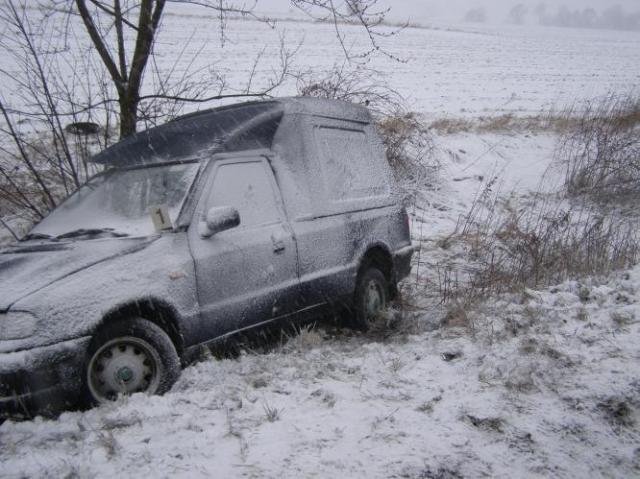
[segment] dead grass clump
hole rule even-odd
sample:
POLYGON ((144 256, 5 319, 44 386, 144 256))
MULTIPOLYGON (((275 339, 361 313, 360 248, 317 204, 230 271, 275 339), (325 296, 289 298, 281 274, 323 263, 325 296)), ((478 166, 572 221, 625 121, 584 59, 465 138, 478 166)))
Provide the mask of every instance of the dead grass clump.
POLYGON ((500 116, 482 118, 475 130, 482 133, 485 132, 496 132, 508 130, 512 130, 519 123, 528 123, 529 119, 516 119, 513 114, 498 115, 500 116))
POLYGON ((303 352, 317 347, 324 343, 324 336, 316 329, 314 325, 307 325, 299 328, 296 328, 290 333, 283 331, 282 341, 280 349, 282 353, 288 353, 303 352))
POLYGON ((434 409, 434 406, 442 400, 442 396, 438 395, 439 396, 436 396, 432 399, 428 401, 422 403, 414 409, 417 410, 415 411, 426 413, 432 413, 434 409))
POLYGON ((387 159, 393 170, 397 180, 403 183, 418 183, 422 185, 436 178, 440 165, 434 154, 434 145, 430 134, 427 128, 419 119, 415 113, 409 112, 397 112, 377 119, 377 126, 385 147, 387 159))
POLYGON ((535 130, 542 129, 542 119, 539 117, 517 117, 510 113, 496 116, 479 117, 475 119, 453 118, 444 118, 433 121, 428 127, 439 134, 447 135, 472 132, 477 133, 502 133, 508 131, 514 131, 535 130))
POLYGON ((451 303, 445 314, 442 324, 444 326, 456 328, 456 327, 467 328, 471 327, 472 322, 469 316, 470 306, 467 302, 460 300, 451 303))
POLYGON ((428 128, 440 134, 452 134, 472 131, 474 127, 474 123, 470 120, 465 119, 443 118, 431 122, 428 128))
POLYGON ((408 471, 399 477, 405 478, 426 479, 463 479, 464 477, 460 471, 450 465, 433 467, 427 467, 421 470, 415 471, 408 471))
POLYGON ((614 324, 620 328, 625 327, 635 322, 635 314, 633 310, 619 310, 611 312, 610 317, 614 324))
POLYGON ((499 133, 512 132, 523 133, 550 132, 563 133, 574 127, 578 120, 572 117, 574 113, 571 109, 559 112, 551 111, 543 114, 532 116, 517 116, 511 113, 493 116, 480 117, 476 119, 450 118, 438 119, 429 124, 429 128, 439 134, 447 135, 472 132, 477 133, 499 133))
POLYGON ((273 407, 268 404, 268 403, 264 403, 263 406, 265 417, 265 419, 269 422, 274 422, 278 421, 281 417, 282 411, 284 410, 273 407))
MULTIPOLYGON (((611 150, 611 139, 627 137, 623 133, 630 133, 640 122, 640 98, 633 95, 619 96, 611 95, 591 102, 579 103, 558 110, 552 109, 536 115, 515 115, 511 113, 473 118, 441 118, 431 122, 427 127, 438 134, 449 135, 461 133, 493 133, 516 132, 520 133, 551 132, 563 135, 568 148, 562 149, 572 157, 578 157, 594 145, 594 141, 607 143, 607 147, 602 150, 602 155, 611 150)), ((622 140, 616 147, 629 148, 622 140)))
POLYGON ((584 196, 601 203, 620 202, 640 198, 640 97, 631 95, 623 96, 611 96, 587 104, 585 110, 572 127, 561 139, 556 154, 559 160, 566 164, 565 189, 570 197, 584 196))
POLYGON ((602 412, 606 420, 616 427, 630 427, 635 424, 633 408, 626 399, 611 397, 597 404, 597 409, 602 412))
POLYGON ((493 432, 504 433, 504 422, 501 418, 495 417, 489 417, 483 418, 475 416, 470 414, 466 414, 464 418, 467 421, 473 426, 481 430, 488 432, 493 432))
MULTIPOLYGON (((454 283, 450 281, 440 288, 447 294, 441 298, 445 302, 459 301, 460 297, 468 301, 472 298, 482 299, 490 295, 559 283, 571 278, 592 275, 601 275, 631 266, 636 263, 640 253, 640 242, 637 231, 637 225, 627 219, 605 214, 598 210, 574 207, 563 208, 546 201, 518 204, 514 198, 494 197, 492 204, 481 206, 475 205, 461 223, 455 237, 463 248, 470 264, 464 271, 456 271, 454 283)), ((450 278, 454 275, 449 271, 443 278, 450 278)))

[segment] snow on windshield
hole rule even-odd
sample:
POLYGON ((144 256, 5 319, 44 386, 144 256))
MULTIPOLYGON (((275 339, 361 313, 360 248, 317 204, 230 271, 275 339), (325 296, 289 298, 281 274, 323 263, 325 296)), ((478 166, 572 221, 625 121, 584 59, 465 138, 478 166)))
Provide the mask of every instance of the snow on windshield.
POLYGON ((56 236, 82 229, 112 229, 114 233, 138 236, 153 234, 155 230, 149 212, 151 206, 167 205, 172 222, 176 220, 188 191, 198 171, 199 163, 142 168, 130 170, 115 170, 95 177, 71 196, 33 229, 31 233, 56 236))

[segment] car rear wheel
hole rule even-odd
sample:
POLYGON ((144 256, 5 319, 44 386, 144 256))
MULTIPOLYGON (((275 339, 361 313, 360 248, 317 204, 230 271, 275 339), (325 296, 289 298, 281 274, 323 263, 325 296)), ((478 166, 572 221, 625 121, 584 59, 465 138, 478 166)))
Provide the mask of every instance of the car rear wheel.
POLYGON ((156 324, 141 318, 135 318, 128 320, 123 320, 108 324, 95 335, 91 344, 85 374, 86 387, 90 402, 97 404, 113 401, 120 395, 128 395, 139 392, 150 394, 162 394, 170 389, 180 374, 180 362, 175 348, 169 336, 156 324))
POLYGON ((355 305, 355 326, 360 329, 366 331, 383 327, 385 323, 384 313, 387 308, 389 299, 389 285, 383 273, 375 267, 368 266, 359 274, 357 282, 354 301, 355 305))

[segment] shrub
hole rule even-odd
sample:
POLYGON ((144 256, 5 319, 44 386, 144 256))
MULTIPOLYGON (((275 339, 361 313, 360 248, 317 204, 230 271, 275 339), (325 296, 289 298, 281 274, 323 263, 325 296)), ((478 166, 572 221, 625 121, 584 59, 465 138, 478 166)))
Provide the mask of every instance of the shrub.
POLYGON ((572 197, 585 195, 598 202, 619 202, 632 199, 637 199, 640 195, 640 98, 632 95, 620 96, 612 95, 598 101, 587 103, 584 113, 574 124, 572 128, 562 136, 556 153, 558 158, 566 164, 566 176, 565 185, 567 194, 572 197))
POLYGON ((627 218, 604 214, 601 210, 574 206, 558 206, 545 199, 539 198, 530 203, 518 204, 514 197, 503 199, 496 196, 484 205, 474 205, 453 236, 453 240, 462 248, 469 264, 461 271, 452 272, 446 270, 441 276, 447 283, 440 286, 440 293, 444 302, 459 301, 462 297, 467 302, 493 294, 559 283, 568 279, 588 275, 600 275, 629 267, 638 261, 640 250, 636 224, 627 218))
POLYGON ((405 184, 417 184, 422 186, 436 179, 440 165, 434 154, 434 145, 430 134, 427 129, 414 113, 397 113, 392 115, 388 115, 378 119, 377 126, 385 147, 387 159, 393 170, 397 180, 405 184))

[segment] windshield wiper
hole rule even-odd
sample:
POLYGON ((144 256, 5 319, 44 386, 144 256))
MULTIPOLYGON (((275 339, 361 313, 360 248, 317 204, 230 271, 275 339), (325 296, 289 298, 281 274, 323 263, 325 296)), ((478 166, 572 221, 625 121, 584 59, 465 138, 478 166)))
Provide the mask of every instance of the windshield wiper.
POLYGON ((20 239, 20 241, 38 240, 47 239, 51 239, 52 237, 51 235, 40 233, 29 233, 20 239))
POLYGON ((56 236, 55 239, 59 240, 60 239, 74 238, 82 236, 96 236, 102 234, 108 234, 114 237, 125 237, 130 235, 121 232, 117 232, 112 228, 82 228, 74 230, 56 236))

